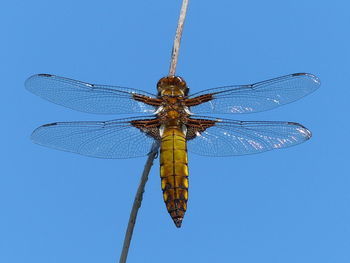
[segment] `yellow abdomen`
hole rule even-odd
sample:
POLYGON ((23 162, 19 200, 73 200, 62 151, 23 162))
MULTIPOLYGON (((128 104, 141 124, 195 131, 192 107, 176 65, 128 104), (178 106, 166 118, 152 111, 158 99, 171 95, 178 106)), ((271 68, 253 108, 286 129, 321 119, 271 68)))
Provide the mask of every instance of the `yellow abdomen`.
POLYGON ((188 193, 188 163, 186 141, 186 137, 180 128, 176 127, 165 127, 161 140, 160 153, 160 168, 161 184, 163 192, 163 197, 168 211, 177 227, 180 227, 187 207, 188 193))

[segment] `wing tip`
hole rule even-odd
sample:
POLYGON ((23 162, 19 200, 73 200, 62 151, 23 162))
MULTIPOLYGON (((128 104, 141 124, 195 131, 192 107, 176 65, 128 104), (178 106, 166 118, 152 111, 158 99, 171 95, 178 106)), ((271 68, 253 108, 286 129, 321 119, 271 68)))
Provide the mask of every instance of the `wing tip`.
POLYGON ((33 142, 37 144, 41 144, 36 138, 41 130, 44 128, 45 128, 58 125, 58 122, 53 122, 55 123, 51 123, 45 124, 40 126, 35 129, 34 130, 31 135, 30 138, 33 142))
POLYGON ((305 137, 305 140, 309 140, 312 136, 312 132, 307 128, 301 124, 296 122, 288 122, 288 124, 292 125, 297 126, 296 129, 299 133, 305 137))
POLYGON ((38 73, 40 74, 36 74, 32 75, 25 80, 24 85, 26 89, 32 92, 34 92, 33 88, 31 86, 31 82, 35 80, 38 77, 43 77, 50 78, 55 76, 55 75, 44 73, 38 73))
POLYGON ((306 73, 304 72, 302 73, 295 73, 291 75, 294 76, 302 76, 306 77, 310 79, 318 86, 322 85, 321 84, 321 83, 320 79, 315 75, 310 73, 306 73))
POLYGON ((28 77, 26 81, 30 80, 36 77, 46 77, 48 78, 56 76, 51 74, 45 73, 38 73, 40 74, 36 74, 29 76, 31 77, 28 77))

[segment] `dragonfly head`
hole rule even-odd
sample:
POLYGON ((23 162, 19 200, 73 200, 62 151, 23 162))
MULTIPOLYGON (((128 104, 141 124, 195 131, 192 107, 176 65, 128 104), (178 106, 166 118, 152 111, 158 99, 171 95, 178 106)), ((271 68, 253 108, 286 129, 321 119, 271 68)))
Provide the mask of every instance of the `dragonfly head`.
POLYGON ((159 80, 157 85, 158 95, 161 96, 167 95, 168 96, 187 96, 189 91, 189 88, 188 88, 186 83, 181 77, 177 76, 166 76, 168 77, 164 77, 159 80))

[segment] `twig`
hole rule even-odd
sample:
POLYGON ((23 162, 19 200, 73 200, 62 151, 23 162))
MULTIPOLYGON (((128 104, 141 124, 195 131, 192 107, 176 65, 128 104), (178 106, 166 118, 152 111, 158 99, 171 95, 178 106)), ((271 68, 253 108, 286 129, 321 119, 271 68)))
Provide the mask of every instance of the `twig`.
MULTIPOLYGON (((134 201, 132 209, 130 215, 128 225, 125 236, 124 241, 123 247, 119 262, 121 263, 125 263, 126 261, 134 228, 136 221, 138 211, 141 205, 142 200, 145 187, 148 177, 150 170, 157 155, 159 147, 159 143, 155 142, 152 146, 152 148, 150 152, 146 163, 144 169, 137 192, 134 201)), ((183 28, 187 10, 188 2, 190 0, 183 0, 179 19, 172 51, 171 62, 169 73, 169 76, 175 75, 180 45, 183 28)))
POLYGON ((171 58, 171 62, 169 72, 169 76, 171 76, 175 75, 178 57, 180 46, 181 38, 187 11, 188 5, 189 0, 183 0, 183 1, 181 9, 177 28, 173 46, 171 58))
POLYGON ((127 258, 129 248, 133 232, 134 227, 136 222, 137 214, 142 202, 145 185, 148 179, 148 175, 153 164, 153 162, 156 157, 158 152, 159 145, 156 141, 152 146, 152 148, 148 156, 147 162, 146 162, 143 173, 141 177, 140 183, 136 194, 135 197, 132 209, 130 215, 128 225, 125 236, 124 241, 122 252, 119 263, 125 263, 127 258))

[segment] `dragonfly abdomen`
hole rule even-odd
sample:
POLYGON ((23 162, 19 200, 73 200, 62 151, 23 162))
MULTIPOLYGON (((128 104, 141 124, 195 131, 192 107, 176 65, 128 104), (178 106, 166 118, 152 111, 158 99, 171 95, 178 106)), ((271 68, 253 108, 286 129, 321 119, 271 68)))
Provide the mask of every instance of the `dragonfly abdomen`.
POLYGON ((188 163, 186 141, 185 135, 181 129, 176 127, 166 127, 162 135, 160 151, 160 168, 161 184, 163 192, 163 198, 168 211, 177 227, 181 227, 182 220, 187 209, 188 191, 188 163))

